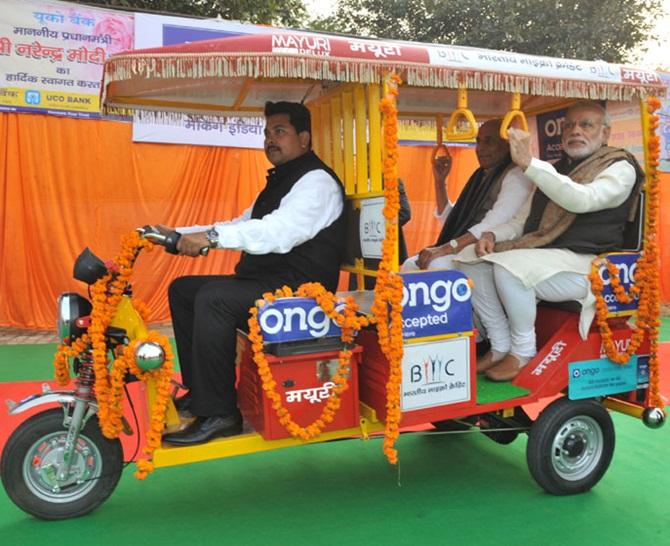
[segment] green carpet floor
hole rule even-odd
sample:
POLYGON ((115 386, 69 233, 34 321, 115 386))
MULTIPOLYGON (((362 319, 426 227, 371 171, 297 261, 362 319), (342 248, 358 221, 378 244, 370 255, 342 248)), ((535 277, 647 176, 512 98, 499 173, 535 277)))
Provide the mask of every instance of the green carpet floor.
POLYGON ((459 545, 595 545, 668 544, 670 527, 668 456, 670 427, 654 432, 629 417, 614 415, 618 440, 612 465, 600 484, 588 494, 560 498, 543 493, 529 475, 525 461, 525 436, 508 446, 499 446, 480 434, 436 435, 405 435, 399 439, 400 466, 391 468, 382 458, 380 441, 343 441, 158 470, 144 482, 135 481, 128 468, 115 493, 95 512, 83 518, 59 522, 43 522, 25 515, 0 492, 0 536, 5 545, 39 545, 52 541, 60 544, 105 546, 204 544, 259 545, 459 545))
MULTIPOLYGON (((115 493, 95 512, 83 518, 59 522, 41 522, 21 512, 0 489, 0 535, 2 544, 35 546, 47 543, 106 546, 215 544, 297 546, 395 545, 522 546, 526 545, 605 544, 612 546, 638 544, 670 545, 670 474, 669 470, 670 426, 657 431, 646 429, 638 420, 613 413, 618 442, 610 469, 595 490, 579 496, 555 497, 544 493, 529 476, 525 459, 525 435, 509 446, 500 446, 479 433, 446 435, 403 434, 398 442, 400 466, 390 467, 382 457, 380 440, 335 442, 158 470, 142 483, 134 479, 131 467, 127 468, 115 493)), ((0 347, 0 381, 51 378, 50 357, 56 347, 0 347)), ((670 341, 670 320, 663 321, 662 339, 670 341)))

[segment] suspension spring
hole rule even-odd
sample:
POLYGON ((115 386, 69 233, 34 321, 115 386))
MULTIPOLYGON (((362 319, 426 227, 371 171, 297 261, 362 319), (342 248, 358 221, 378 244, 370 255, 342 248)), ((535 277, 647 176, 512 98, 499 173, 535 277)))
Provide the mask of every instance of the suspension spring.
POLYGON ((94 399, 94 393, 95 375, 93 365, 92 355, 88 350, 79 356, 79 367, 76 382, 75 380, 76 397, 83 400, 90 401, 94 399))

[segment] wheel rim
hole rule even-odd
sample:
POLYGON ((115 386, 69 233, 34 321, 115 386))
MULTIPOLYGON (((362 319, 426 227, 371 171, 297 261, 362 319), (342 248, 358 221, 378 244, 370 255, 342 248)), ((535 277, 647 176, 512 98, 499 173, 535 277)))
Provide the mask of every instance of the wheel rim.
POLYGON ((552 443, 551 461, 554 469, 561 478, 572 481, 579 480, 589 475, 597 466, 602 456, 604 445, 604 439, 602 429, 596 420, 590 417, 581 415, 566 421, 556 434, 552 443))
POLYGON ((102 458, 97 445, 83 434, 79 434, 76 442, 68 475, 64 480, 58 479, 59 470, 63 460, 67 431, 60 431, 42 437, 31 446, 27 453, 23 463, 23 475, 26 485, 33 494, 43 500, 54 503, 65 503, 75 501, 83 497, 94 488, 101 474, 102 466, 102 458))

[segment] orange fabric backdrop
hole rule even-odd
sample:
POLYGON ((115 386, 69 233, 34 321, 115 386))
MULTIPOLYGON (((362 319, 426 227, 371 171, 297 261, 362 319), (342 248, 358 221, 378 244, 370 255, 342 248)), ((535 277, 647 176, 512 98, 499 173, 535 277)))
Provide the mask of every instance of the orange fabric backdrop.
MULTIPOLYGON (((87 245, 102 259, 112 258, 118 250, 120 236, 140 225, 160 222, 170 225, 188 225, 233 217, 246 208, 263 185, 268 162, 260 150, 132 143, 130 123, 82 120, 35 115, 0 113, 0 305, 0 325, 49 329, 54 327, 56 296, 63 291, 85 292, 85 285, 72 279, 72 267, 76 256, 87 245)), ((179 275, 230 272, 237 260, 237 253, 229 251, 216 252, 206 259, 193 259, 167 255, 160 248, 139 258, 134 278, 136 295, 148 304, 154 320, 168 319, 166 292, 170 281, 179 275)), ((404 179, 412 207, 412 219, 404 228, 410 254, 435 241, 439 226, 433 215, 434 198, 430 165, 430 147, 400 147, 399 175, 404 179)), ((449 194, 453 200, 477 164, 473 149, 453 149, 454 167, 449 179, 449 194)), ((670 258, 670 215, 661 219, 663 226, 661 245, 663 264, 670 258)), ((664 175, 663 204, 670 200, 667 188, 670 175, 664 175)), ((670 300, 670 283, 663 279, 664 300, 670 300)))

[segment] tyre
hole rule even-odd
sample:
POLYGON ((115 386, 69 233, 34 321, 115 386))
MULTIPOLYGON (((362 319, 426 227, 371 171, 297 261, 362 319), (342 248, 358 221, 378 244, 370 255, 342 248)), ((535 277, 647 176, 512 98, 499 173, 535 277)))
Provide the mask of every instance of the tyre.
POLYGON ((105 438, 100 430, 96 415, 90 419, 77 438, 69 474, 64 480, 58 479, 58 471, 63 459, 64 446, 68 431, 63 424, 64 413, 60 407, 37 414, 30 418, 15 430, 8 440, 4 448, 0 465, 3 485, 12 501, 23 510, 41 519, 54 520, 75 517, 89 513, 105 501, 114 490, 119 480, 123 465, 123 453, 120 441, 105 438))
POLYGON ((527 460, 530 473, 539 485, 548 492, 555 495, 565 495, 586 492, 596 485, 605 473, 611 461, 615 443, 614 427, 610 416, 600 403, 593 400, 570 400, 564 397, 552 402, 540 415, 531 427, 527 448, 527 460))

